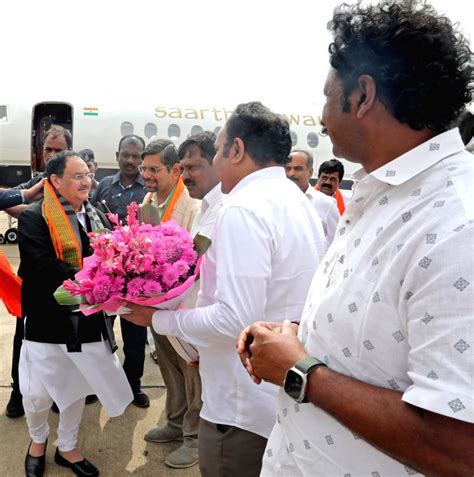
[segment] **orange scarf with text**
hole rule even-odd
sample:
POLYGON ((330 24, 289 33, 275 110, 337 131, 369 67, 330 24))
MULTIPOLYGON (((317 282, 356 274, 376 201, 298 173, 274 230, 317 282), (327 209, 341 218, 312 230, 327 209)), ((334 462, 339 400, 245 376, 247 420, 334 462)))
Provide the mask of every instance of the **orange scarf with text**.
POLYGON ((52 242, 58 258, 78 268, 82 268, 82 258, 81 247, 75 233, 67 216, 63 206, 52 185, 47 181, 44 182, 44 200, 42 206, 42 214, 48 226, 52 242))

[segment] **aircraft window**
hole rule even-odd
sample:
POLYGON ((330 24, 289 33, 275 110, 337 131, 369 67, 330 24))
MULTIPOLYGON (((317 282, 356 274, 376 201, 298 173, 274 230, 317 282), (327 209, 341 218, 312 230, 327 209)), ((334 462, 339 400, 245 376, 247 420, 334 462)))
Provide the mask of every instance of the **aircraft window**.
POLYGON ((203 131, 203 129, 202 127, 198 125, 194 125, 191 130, 191 135, 199 133, 203 131))
POLYGON ((221 129, 221 127, 216 127, 214 131, 214 134, 217 136, 219 133, 221 129))
POLYGON ((290 131, 290 134, 292 142, 292 146, 295 146, 297 144, 298 140, 297 134, 293 131, 290 131))
POLYGON ((144 128, 144 133, 146 137, 146 138, 151 139, 152 137, 157 135, 157 126, 153 123, 147 123, 144 128))
POLYGON ((123 136, 130 135, 134 133, 134 127, 132 123, 127 121, 121 124, 121 135, 123 136))
POLYGON ((168 135, 169 139, 174 140, 180 139, 179 138, 181 133, 180 128, 179 126, 175 124, 171 124, 168 128, 168 135))
POLYGON ((316 148, 318 146, 319 142, 319 140, 317 134, 314 132, 309 132, 307 136, 307 142, 308 146, 312 148, 316 148))
POLYGON ((0 122, 7 122, 8 118, 7 113, 7 106, 5 105, 0 105, 0 122))

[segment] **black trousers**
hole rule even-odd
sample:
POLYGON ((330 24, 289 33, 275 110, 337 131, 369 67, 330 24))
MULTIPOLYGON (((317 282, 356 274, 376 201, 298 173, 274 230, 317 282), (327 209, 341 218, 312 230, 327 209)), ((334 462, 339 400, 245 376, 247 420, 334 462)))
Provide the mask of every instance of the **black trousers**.
POLYGON ((141 388, 141 379, 143 375, 145 354, 145 347, 147 336, 147 328, 145 327, 139 326, 121 318, 120 321, 123 343, 124 344, 123 349, 125 357, 123 367, 128 380, 134 394, 140 392, 141 388))
POLYGON ((18 372, 22 342, 24 338, 24 318, 16 318, 16 326, 14 338, 13 342, 12 365, 11 373, 12 381, 12 385, 14 392, 21 396, 19 386, 19 376, 18 372))

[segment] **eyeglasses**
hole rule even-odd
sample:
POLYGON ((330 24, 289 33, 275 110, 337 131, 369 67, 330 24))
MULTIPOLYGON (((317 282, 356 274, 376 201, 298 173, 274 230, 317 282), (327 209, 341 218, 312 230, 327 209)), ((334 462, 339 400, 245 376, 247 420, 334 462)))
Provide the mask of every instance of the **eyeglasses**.
POLYGON ((72 175, 66 176, 72 179, 77 181, 81 181, 85 179, 90 180, 91 180, 94 178, 95 174, 93 173, 77 173, 72 175))
POLYGON ((141 165, 137 167, 139 168, 138 169, 141 174, 146 173, 148 170, 152 175, 156 174, 161 170, 165 168, 166 168, 166 166, 154 167, 155 166, 149 167, 141 165))

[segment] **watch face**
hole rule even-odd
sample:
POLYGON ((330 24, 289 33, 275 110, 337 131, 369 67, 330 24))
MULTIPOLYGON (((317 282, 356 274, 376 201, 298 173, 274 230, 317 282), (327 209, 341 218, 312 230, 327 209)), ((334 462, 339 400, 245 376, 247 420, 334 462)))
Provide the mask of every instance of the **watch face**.
POLYGON ((285 382, 284 387, 285 392, 291 397, 296 400, 300 399, 300 395, 303 387, 303 376, 294 371, 290 369, 287 374, 285 382))

